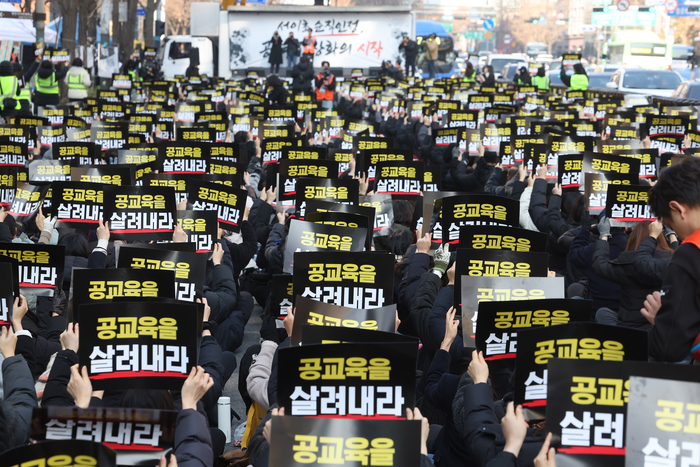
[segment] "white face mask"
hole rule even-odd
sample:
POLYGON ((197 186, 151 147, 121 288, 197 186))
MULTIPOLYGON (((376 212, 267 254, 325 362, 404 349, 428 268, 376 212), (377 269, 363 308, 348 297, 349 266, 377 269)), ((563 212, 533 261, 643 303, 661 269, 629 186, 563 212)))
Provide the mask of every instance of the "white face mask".
POLYGON ((486 73, 485 71, 484 76, 488 78, 490 75, 487 71, 486 73))

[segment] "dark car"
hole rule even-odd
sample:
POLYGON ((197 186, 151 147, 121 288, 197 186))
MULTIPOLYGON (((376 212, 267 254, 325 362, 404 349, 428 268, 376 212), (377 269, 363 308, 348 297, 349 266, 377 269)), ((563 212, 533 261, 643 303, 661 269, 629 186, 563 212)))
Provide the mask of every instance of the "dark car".
POLYGON ((606 83, 609 82, 613 74, 612 72, 606 73, 601 72, 601 73, 588 73, 589 83, 588 88, 605 88, 606 83))

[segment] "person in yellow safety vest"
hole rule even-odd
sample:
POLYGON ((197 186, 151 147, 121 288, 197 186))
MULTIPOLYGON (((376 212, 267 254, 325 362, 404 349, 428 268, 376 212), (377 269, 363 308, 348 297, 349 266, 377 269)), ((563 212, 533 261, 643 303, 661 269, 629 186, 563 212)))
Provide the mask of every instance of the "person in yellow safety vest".
POLYGON ((545 72, 545 66, 540 66, 542 67, 538 68, 537 75, 532 78, 532 84, 537 87, 538 91, 545 91, 549 90, 550 86, 550 81, 545 72))
POLYGON ((302 43, 303 47, 303 56, 306 56, 310 65, 313 66, 313 59, 315 55, 315 50, 317 43, 315 36, 312 35, 313 30, 309 27, 307 36, 303 39, 302 43))
POLYGON ((58 85, 59 81, 65 77, 69 69, 59 65, 59 69, 55 70, 52 62, 45 60, 40 62, 40 56, 37 56, 35 62, 25 76, 25 81, 29 81, 36 70, 34 101, 34 113, 38 115, 38 108, 59 104, 59 89, 58 85))
POLYGON ((88 91, 92 83, 91 82, 90 75, 84 67, 83 69, 83 61, 79 58, 75 58, 72 63, 72 65, 67 74, 68 94, 69 100, 81 100, 88 97, 88 91))
POLYGON ((563 83, 571 90, 587 90, 589 81, 585 69, 581 63, 576 63, 574 66, 574 74, 570 76, 567 75, 565 69, 562 69, 562 73, 560 77, 563 83))
POLYGON ((20 103, 17 99, 19 92, 19 80, 14 76, 12 63, 8 61, 2 61, 0 64, 0 116, 6 117, 15 115, 17 111, 21 109, 20 103))
POLYGON ((32 106, 31 99, 31 90, 27 84, 27 82, 24 78, 22 65, 16 62, 12 62, 13 70, 16 77, 18 78, 20 86, 20 90, 19 94, 16 98, 20 104, 20 110, 16 113, 24 115, 31 115, 32 106))
POLYGON ((471 62, 467 62, 466 68, 463 80, 463 82, 470 83, 472 83, 476 81, 475 76, 476 78, 476 71, 475 71, 472 63, 471 62))

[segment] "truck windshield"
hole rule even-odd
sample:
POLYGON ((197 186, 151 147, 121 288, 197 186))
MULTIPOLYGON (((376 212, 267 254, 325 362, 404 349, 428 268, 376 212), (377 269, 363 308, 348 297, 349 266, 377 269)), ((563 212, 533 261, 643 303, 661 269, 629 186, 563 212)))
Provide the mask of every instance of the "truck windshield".
POLYGON ((182 59, 189 58, 190 55, 191 43, 187 42, 171 42, 169 50, 169 58, 174 60, 178 59, 182 59))

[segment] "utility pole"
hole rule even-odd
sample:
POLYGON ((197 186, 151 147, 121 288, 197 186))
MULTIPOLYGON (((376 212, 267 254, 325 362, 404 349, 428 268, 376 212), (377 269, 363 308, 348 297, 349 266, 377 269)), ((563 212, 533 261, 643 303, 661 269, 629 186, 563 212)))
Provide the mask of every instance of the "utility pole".
POLYGON ((44 48, 44 37, 45 15, 45 0, 36 0, 35 10, 34 15, 34 24, 36 32, 36 38, 35 43, 37 49, 44 48))

